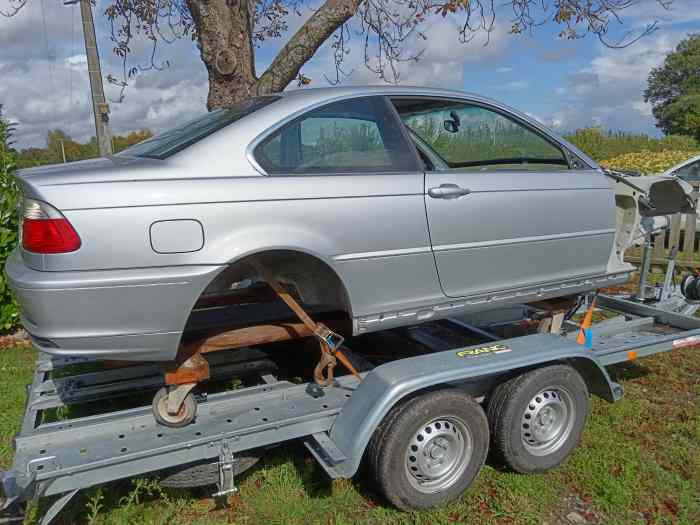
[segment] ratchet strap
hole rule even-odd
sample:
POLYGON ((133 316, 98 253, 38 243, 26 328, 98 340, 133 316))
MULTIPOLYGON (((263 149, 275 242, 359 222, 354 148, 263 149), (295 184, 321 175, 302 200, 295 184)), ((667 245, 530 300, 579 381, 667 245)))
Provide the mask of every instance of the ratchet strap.
POLYGON ((334 332, 322 323, 315 323, 289 292, 282 287, 272 274, 268 272, 264 266, 254 259, 251 264, 254 268, 278 296, 294 313, 319 341, 321 350, 321 358, 314 371, 314 381, 321 386, 330 386, 333 381, 333 371, 338 361, 360 381, 362 380, 357 371, 340 349, 344 339, 341 335, 334 332))

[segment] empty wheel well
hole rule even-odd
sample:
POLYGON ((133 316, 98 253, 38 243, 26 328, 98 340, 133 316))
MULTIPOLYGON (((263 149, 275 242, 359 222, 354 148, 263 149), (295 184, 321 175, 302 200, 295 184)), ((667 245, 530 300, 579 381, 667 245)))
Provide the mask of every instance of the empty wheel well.
POLYGON ((198 298, 185 328, 186 332, 214 328, 213 320, 217 319, 216 326, 256 324, 271 322, 294 316, 289 309, 280 301, 251 264, 252 260, 265 267, 274 277, 312 316, 330 314, 337 319, 340 313, 344 321, 352 318, 350 302, 346 288, 337 274, 329 265, 317 257, 301 252, 289 250, 274 250, 251 255, 234 262, 215 277, 198 298), (245 322, 250 317, 251 323, 245 322))

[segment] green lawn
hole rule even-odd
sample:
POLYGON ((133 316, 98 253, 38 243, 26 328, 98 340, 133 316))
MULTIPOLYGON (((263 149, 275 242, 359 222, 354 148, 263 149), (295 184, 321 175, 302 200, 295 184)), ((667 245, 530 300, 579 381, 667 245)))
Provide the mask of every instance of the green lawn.
MULTIPOLYGON (((136 523, 191 524, 240 523, 261 524, 442 523, 484 524, 565 524, 567 515, 574 510, 590 522, 609 524, 700 524, 700 349, 686 349, 674 353, 656 356, 634 366, 613 370, 614 377, 624 385, 627 394, 614 406, 593 398, 591 415, 583 441, 576 453, 561 467, 545 475, 516 475, 487 465, 476 482, 461 500, 436 510, 406 515, 387 507, 360 475, 356 480, 330 483, 301 446, 291 445, 274 450, 261 464, 239 479, 240 497, 231 498, 229 508, 218 508, 206 491, 164 491, 154 480, 142 479, 110 484, 81 495, 62 516, 64 523, 136 523)), ((34 354, 31 350, 15 348, 0 350, 0 468, 7 468, 12 457, 11 438, 18 429, 24 401, 24 386, 31 378, 34 354)))

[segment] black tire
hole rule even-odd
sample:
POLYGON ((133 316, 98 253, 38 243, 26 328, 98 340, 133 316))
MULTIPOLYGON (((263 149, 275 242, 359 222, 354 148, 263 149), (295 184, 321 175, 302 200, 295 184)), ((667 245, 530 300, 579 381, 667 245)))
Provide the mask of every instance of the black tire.
POLYGON ((494 460, 519 473, 534 473, 543 472, 560 464, 578 445, 586 422, 589 408, 589 396, 586 384, 577 371, 567 365, 554 365, 533 370, 502 383, 495 389, 488 403, 487 415, 491 431, 491 455, 494 460))
MULTIPOLYGON (((181 466, 171 468, 160 472, 159 477, 160 485, 167 488, 177 488, 177 489, 209 486, 217 484, 219 480, 218 458, 200 461, 181 466)), ((234 476, 237 476, 245 472, 258 463, 262 456, 262 451, 249 451, 235 457, 238 460, 234 469, 234 476)))
POLYGON ((475 479, 484 463, 488 452, 489 437, 487 420, 483 410, 468 394, 456 389, 442 389, 414 397, 393 408, 378 427, 368 445, 367 458, 369 472, 377 487, 391 504, 402 510, 409 511, 429 508, 459 497, 475 479), (460 438, 464 445, 461 452, 455 452, 454 468, 449 468, 446 474, 440 476, 437 482, 426 478, 418 479, 419 473, 411 474, 410 469, 417 470, 423 460, 433 457, 429 448, 438 438, 455 440, 446 448, 438 443, 442 450, 459 449, 460 438), (409 452, 417 450, 417 435, 425 436, 421 441, 423 448, 415 453, 419 461, 409 452), (432 432, 427 428, 436 429, 433 437, 428 437, 432 432))
POLYGON ((195 420, 197 411, 197 403, 192 393, 188 393, 178 414, 174 416, 167 413, 167 402, 168 392, 166 387, 162 387, 155 395, 152 404, 153 415, 157 422, 165 426, 175 428, 180 428, 189 424, 195 420))

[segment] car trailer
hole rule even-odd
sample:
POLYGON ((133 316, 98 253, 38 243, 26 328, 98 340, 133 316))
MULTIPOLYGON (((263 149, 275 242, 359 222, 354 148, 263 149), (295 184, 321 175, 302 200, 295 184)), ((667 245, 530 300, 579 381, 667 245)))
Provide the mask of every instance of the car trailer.
MULTIPOLYGON (((21 429, 15 440, 15 455, 11 469, 1 473, 2 482, 0 523, 21 522, 24 502, 45 497, 55 498, 40 522, 49 524, 80 490, 108 482, 163 471, 180 473, 181 486, 196 485, 204 468, 208 482, 217 481, 216 497, 236 492, 235 476, 251 464, 250 453, 293 440, 301 440, 331 479, 353 477, 364 458, 378 488, 393 505, 406 510, 429 507, 458 496, 468 487, 483 466, 489 446, 495 458, 519 473, 540 472, 558 465, 576 446, 587 417, 589 392, 613 403, 621 397, 623 388, 611 379, 605 367, 658 353, 700 344, 700 319, 692 316, 699 305, 681 295, 668 278, 655 292, 642 272, 643 291, 632 295, 588 294, 566 309, 548 304, 517 305, 392 331, 388 335, 406 345, 423 349, 409 357, 387 358, 378 366, 360 374, 335 377, 329 387, 280 380, 270 355, 256 347, 207 355, 213 378, 256 377, 258 384, 207 395, 199 394, 196 420, 178 429, 157 423, 149 405, 50 421, 42 416, 48 411, 109 400, 163 387, 163 377, 156 363, 92 370, 88 359, 38 356, 21 429), (570 317, 587 305, 590 312, 594 308, 609 317, 583 331, 570 317), (86 365, 89 371, 69 372, 86 365)), ((350 354, 359 343, 363 336, 345 342, 350 354)))

